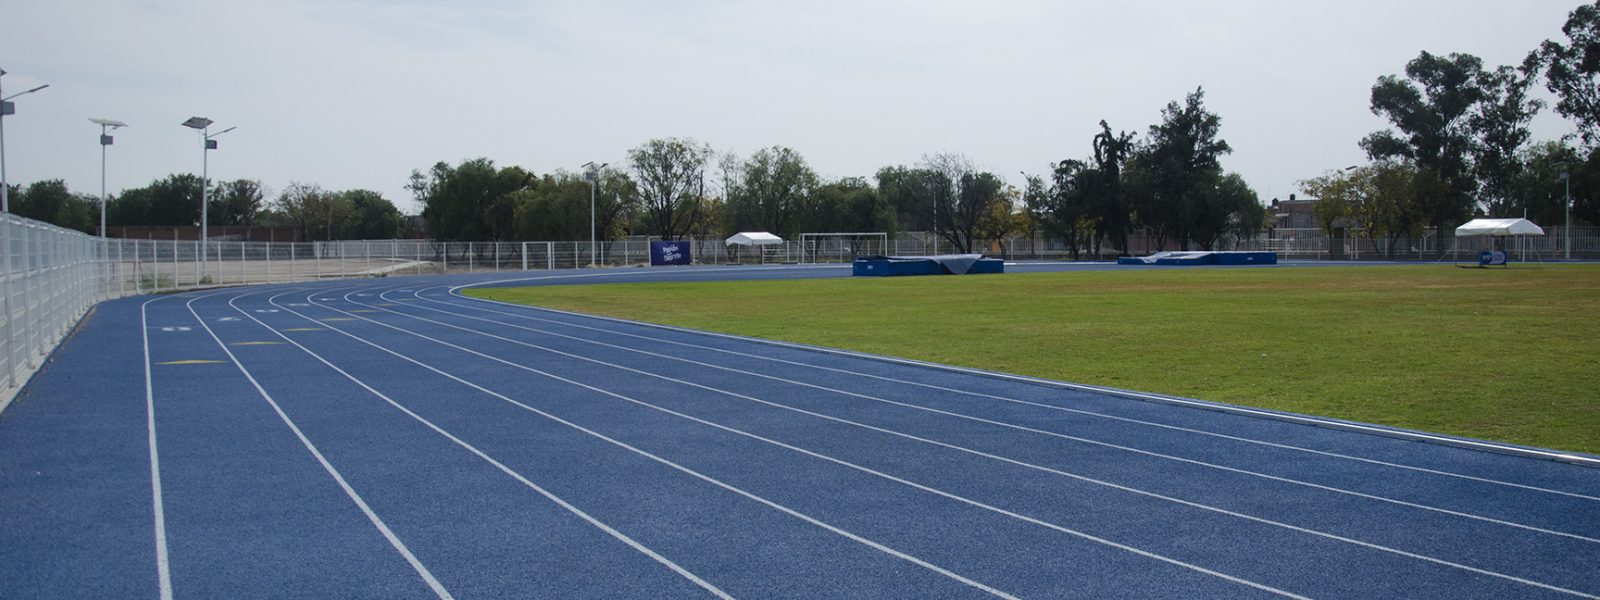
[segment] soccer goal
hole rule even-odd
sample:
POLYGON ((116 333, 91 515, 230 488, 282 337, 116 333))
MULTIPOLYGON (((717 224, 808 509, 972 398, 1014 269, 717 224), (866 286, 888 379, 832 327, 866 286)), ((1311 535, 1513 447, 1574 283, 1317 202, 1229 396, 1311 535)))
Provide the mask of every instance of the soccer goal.
POLYGON ((802 233, 800 239, 802 263, 838 262, 851 262, 858 256, 885 255, 890 253, 887 233, 878 232, 868 233, 802 233))

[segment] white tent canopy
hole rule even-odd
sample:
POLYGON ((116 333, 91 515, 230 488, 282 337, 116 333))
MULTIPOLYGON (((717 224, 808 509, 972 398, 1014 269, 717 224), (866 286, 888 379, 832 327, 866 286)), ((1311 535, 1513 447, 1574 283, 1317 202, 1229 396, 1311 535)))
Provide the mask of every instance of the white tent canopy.
POLYGON ((760 246, 779 245, 784 243, 783 239, 770 233, 764 232, 740 232, 726 239, 726 245, 754 246, 760 246))
POLYGON ((1455 229, 1456 237, 1487 236, 1544 235, 1544 230, 1529 220, 1520 218, 1510 219, 1496 219, 1481 218, 1471 220, 1455 229))

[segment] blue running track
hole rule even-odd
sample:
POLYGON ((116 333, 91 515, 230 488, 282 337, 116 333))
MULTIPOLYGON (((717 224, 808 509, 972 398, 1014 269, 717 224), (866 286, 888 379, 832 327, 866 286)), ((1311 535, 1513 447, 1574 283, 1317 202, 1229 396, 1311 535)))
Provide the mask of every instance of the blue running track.
MULTIPOLYGON (((1589 456, 1544 460, 1528 449, 1472 448, 1473 440, 1426 441, 1395 431, 983 373, 487 302, 463 297, 459 286, 845 276, 849 267, 787 266, 482 274, 275 285, 123 299, 100 304, 0 417, 0 598, 947 598, 1015 597, 1600 598, 1600 470, 1589 456)), ((1019 265, 1011 271, 1074 268, 1019 265)))

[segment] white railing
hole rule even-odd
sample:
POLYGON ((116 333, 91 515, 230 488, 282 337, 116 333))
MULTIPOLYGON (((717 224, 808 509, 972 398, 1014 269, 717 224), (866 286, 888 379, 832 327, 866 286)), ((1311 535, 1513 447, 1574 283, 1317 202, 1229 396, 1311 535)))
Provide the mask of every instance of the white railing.
POLYGON ((0 276, 4 277, 0 290, 0 327, 3 331, 5 351, 0 356, 1 397, 22 383, 90 307, 109 296, 104 270, 109 266, 98 254, 104 247, 98 239, 82 233, 7 214, 0 214, 0 276))
MULTIPOLYGON (((12 215, 0 214, 0 334, 5 335, 0 361, 0 401, 21 384, 88 309, 101 300, 130 295, 214 287, 364 277, 577 268, 591 266, 633 266, 649 264, 649 237, 600 242, 439 242, 428 240, 367 240, 288 243, 214 239, 205 244, 190 240, 103 239, 12 215)), ((926 233, 902 232, 896 235, 824 236, 759 248, 728 247, 720 236, 687 239, 697 264, 846 262, 862 254, 921 255, 954 250, 926 233)), ((1286 258, 1378 259, 1388 255, 1386 245, 1363 239, 1330 240, 1319 230, 1278 230, 1246 240, 1226 240, 1220 249, 1257 249, 1278 251, 1286 258)), ((1060 241, 1018 236, 974 242, 973 251, 1008 259, 1065 260, 1074 256, 1060 241)), ((1565 256, 1567 231, 1554 226, 1542 237, 1507 242, 1515 260, 1555 260, 1565 256)), ((1396 246, 1395 258, 1432 260, 1449 258, 1457 240, 1432 235, 1396 246)), ((1600 227, 1574 227, 1571 233, 1573 258, 1600 259, 1600 227)), ((1458 248, 1464 256, 1490 241, 1463 238, 1458 248)), ((1120 251, 1103 243, 1100 254, 1078 253, 1084 259, 1115 257, 1120 251)), ((1134 235, 1128 241, 1136 255, 1151 241, 1134 235)))

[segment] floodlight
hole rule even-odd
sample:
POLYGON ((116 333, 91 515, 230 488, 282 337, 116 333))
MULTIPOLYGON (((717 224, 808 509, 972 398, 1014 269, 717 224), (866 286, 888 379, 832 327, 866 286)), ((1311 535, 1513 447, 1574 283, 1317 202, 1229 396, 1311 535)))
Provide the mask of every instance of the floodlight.
POLYGON ((207 118, 196 116, 198 117, 192 117, 182 123, 182 125, 188 127, 199 130, 205 130, 213 121, 207 118))
POLYGON ((108 132, 115 129, 128 126, 125 122, 102 118, 88 118, 90 122, 101 126, 102 130, 99 140, 102 150, 101 173, 100 220, 100 235, 103 239, 107 236, 106 221, 106 211, 108 197, 106 191, 106 147, 113 145, 113 137, 108 132))
POLYGON ((8 96, 7 96, 0 100, 9 100, 23 95, 33 93, 48 88, 51 84, 44 84, 31 89, 8 96))

